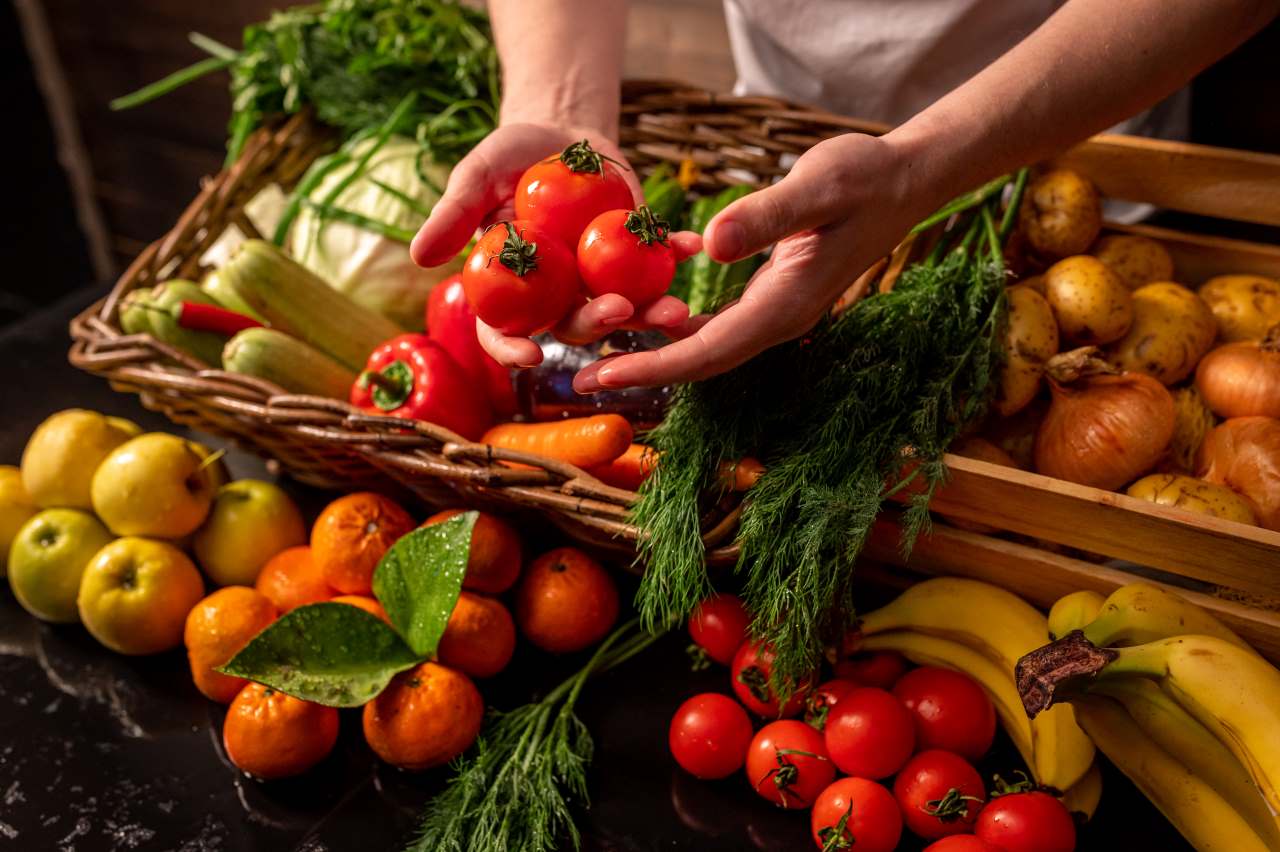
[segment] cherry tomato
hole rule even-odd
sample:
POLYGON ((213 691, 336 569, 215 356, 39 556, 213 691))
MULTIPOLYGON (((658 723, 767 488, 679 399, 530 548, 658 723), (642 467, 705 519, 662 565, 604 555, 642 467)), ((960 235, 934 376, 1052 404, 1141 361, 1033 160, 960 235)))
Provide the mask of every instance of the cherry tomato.
POLYGON ((855 682, 884 689, 890 689, 907 670, 908 666, 906 660, 898 653, 891 651, 873 651, 858 654, 835 664, 835 673, 837 677, 849 679, 855 682))
POLYGON ((887 778, 900 770, 914 752, 914 732, 912 718, 904 706, 888 691, 871 687, 864 687, 839 700, 829 712, 825 729, 825 742, 834 763, 843 773, 873 779, 887 778))
POLYGON ((528 221, 556 237, 571 250, 577 247, 581 234, 595 217, 606 211, 634 207, 635 200, 619 166, 594 150, 584 139, 569 146, 558 155, 534 164, 523 173, 517 185, 514 198, 514 208, 517 218, 528 221))
POLYGON ((463 284, 468 302, 481 320, 505 334, 515 336, 528 336, 547 329, 560 320, 576 302, 580 293, 575 261, 571 253, 557 238, 526 221, 497 223, 485 232, 468 258, 463 273, 463 284))
POLYGON ((738 649, 746 640, 751 618, 740 598, 731 594, 716 594, 704 600, 696 607, 689 620, 688 627, 691 638, 712 660, 725 665, 730 665, 738 649))
POLYGON ((750 710, 758 716, 774 719, 792 717, 800 713, 803 708, 809 686, 809 680, 798 685, 784 705, 780 706, 769 683, 771 675, 774 656, 772 649, 758 641, 746 641, 739 647, 733 658, 731 666, 732 686, 739 700, 750 710))
POLYGON ((902 832, 902 819, 894 798, 885 787, 873 781, 858 777, 840 778, 822 791, 814 805, 811 816, 811 828, 814 841, 818 848, 824 850, 855 850, 859 852, 892 852, 897 846, 902 832))
POLYGON ((895 779, 893 793, 902 811, 905 823, 912 832, 925 839, 936 839, 953 834, 970 833, 985 800, 986 791, 978 771, 965 759, 948 751, 934 749, 920 752, 911 758, 895 779))
POLYGON ((804 711, 804 721, 820 731, 824 730, 830 710, 839 700, 862 686, 849 680, 839 679, 833 679, 822 684, 815 689, 807 696, 804 711))
POLYGON ((904 675, 891 691, 912 714, 915 725, 918 749, 935 748, 953 752, 972 761, 980 760, 989 750, 995 736, 996 716, 993 704, 984 689, 969 675, 948 669, 926 666, 912 670, 904 675))
POLYGON ((646 205, 633 210, 610 210, 594 218, 583 232, 577 247, 577 261, 579 274, 588 293, 595 298, 612 292, 620 294, 636 306, 648 305, 666 292, 675 273, 676 257, 668 239, 670 230, 668 223, 654 215, 646 205))
POLYGON ((677 763, 689 773, 700 779, 717 779, 727 777, 743 766, 753 735, 751 722, 745 710, 733 699, 717 693, 703 693, 686 700, 676 711, 669 730, 669 744, 671 752, 677 763))
POLYGON ((974 832, 976 836, 1006 852, 1073 852, 1076 838, 1074 821, 1065 806, 1055 797, 1043 791, 1029 791, 1003 795, 993 798, 980 813, 974 832))
POLYGON ((796 720, 782 720, 765 725, 753 738, 747 751, 746 770, 749 782, 760 796, 784 808, 793 809, 810 807, 820 792, 830 784, 836 769, 828 758, 822 735, 806 724, 796 720))
POLYGON ((939 840, 925 848, 924 852, 1004 852, 1001 849, 971 834, 957 834, 939 840))

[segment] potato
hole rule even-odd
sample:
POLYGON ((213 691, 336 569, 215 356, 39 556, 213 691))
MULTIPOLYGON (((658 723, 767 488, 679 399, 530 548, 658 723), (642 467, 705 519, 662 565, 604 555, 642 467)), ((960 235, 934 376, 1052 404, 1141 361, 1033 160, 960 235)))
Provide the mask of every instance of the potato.
POLYGON ((1217 321, 1218 333, 1223 341, 1260 340, 1273 325, 1280 324, 1280 281, 1258 275, 1238 274, 1213 277, 1200 287, 1199 295, 1209 307, 1217 321))
POLYGON ((1045 296, 1045 284, 1043 275, 1034 275, 1016 282, 1013 286, 1024 287, 1034 291, 1041 296, 1045 296))
POLYGON ((1109 361, 1124 370, 1147 373, 1167 385, 1175 384, 1190 375, 1203 355, 1212 347, 1217 331, 1213 315, 1208 306, 1191 290, 1172 282, 1157 282, 1141 287, 1132 293, 1133 322, 1124 337, 1107 347, 1106 354, 1109 361))
POLYGON ((1257 525, 1257 519, 1248 502, 1229 488, 1182 475, 1164 473, 1149 475, 1133 483, 1126 492, 1129 496, 1167 506, 1174 507, 1227 520, 1253 525, 1257 525))
POLYGON ((1044 273, 1045 293, 1062 336, 1073 343, 1085 345, 1100 345, 1118 340, 1126 334, 1133 320, 1133 306, 1130 292, 1113 272, 1097 258, 1086 255, 1077 255, 1057 262, 1044 273))
POLYGON ((1036 432, 1049 407, 1049 401, 1043 397, 1038 397, 1029 405, 1011 417, 990 417, 982 431, 982 436, 1010 456, 1018 468, 1030 471, 1034 466, 1034 443, 1036 432))
POLYGON ((1027 188, 1019 214, 1020 224, 1032 249, 1045 258, 1060 258, 1083 253, 1093 244, 1101 228, 1101 202, 1097 190, 1088 179, 1076 172, 1064 169, 1056 169, 1037 177, 1027 188))
POLYGON ((1148 283, 1174 280, 1174 265, 1171 255, 1160 242, 1143 236, 1123 234, 1112 234, 1101 237, 1090 253, 1106 264, 1130 290, 1134 290, 1148 283))
POLYGON ((1008 416, 1024 408, 1036 395, 1041 385, 1045 362, 1058 352, 1059 332, 1051 308, 1043 296, 1023 284, 1008 289, 1008 319, 1004 342, 1007 359, 1001 370, 1000 383, 994 403, 995 410, 1002 416, 1008 416))

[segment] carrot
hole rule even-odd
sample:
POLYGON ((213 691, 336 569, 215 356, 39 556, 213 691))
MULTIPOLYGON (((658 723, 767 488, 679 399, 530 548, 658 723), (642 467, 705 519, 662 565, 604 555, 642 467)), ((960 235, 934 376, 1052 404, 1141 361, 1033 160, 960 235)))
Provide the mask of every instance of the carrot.
POLYGON ((632 443, 622 455, 608 464, 591 468, 587 471, 605 483, 624 490, 636 491, 653 470, 657 461, 657 451, 643 444, 632 443))
POLYGON ((481 442, 497 447, 524 452, 560 460, 584 469, 608 465, 626 452, 632 441, 633 431, 629 422, 618 414, 604 414, 588 417, 538 423, 507 423, 494 426, 483 435, 481 442))
POLYGON ((763 464, 753 457, 745 457, 736 462, 722 462, 719 467, 720 484, 727 490, 738 492, 750 490, 765 472, 763 464))

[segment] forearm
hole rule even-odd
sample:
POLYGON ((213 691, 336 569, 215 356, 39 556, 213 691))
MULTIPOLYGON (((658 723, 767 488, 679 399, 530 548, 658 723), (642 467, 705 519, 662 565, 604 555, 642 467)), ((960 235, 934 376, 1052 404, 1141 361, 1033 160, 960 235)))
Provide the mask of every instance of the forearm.
POLYGON ((627 6, 625 0, 533 0, 490 0, 489 6, 503 74, 502 122, 551 122, 566 127, 594 129, 613 139, 617 133, 621 62, 623 52, 627 6))
POLYGON ((886 137, 903 156, 911 189, 945 200, 1001 173, 1050 156, 1164 98, 1249 37, 1280 11, 1280 2, 1270 0, 1069 0, 1058 12, 1008 53, 886 137))

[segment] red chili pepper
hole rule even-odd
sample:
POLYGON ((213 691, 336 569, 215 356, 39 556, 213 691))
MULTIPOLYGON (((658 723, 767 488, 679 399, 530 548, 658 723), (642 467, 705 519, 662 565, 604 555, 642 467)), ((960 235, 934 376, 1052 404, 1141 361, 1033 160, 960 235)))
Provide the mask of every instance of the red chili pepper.
POLYGON ((434 423, 447 428, 471 440, 477 440, 492 423, 489 405, 482 387, 476 387, 443 347, 423 334, 403 334, 383 343, 369 356, 365 370, 351 388, 350 402, 365 411, 434 423))
POLYGON ((177 322, 180 327, 191 330, 209 332, 229 336, 233 336, 244 329, 262 327, 262 323, 247 315, 218 306, 190 301, 182 301, 180 305, 177 318, 177 322))

